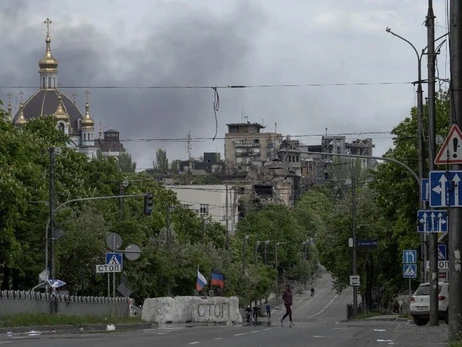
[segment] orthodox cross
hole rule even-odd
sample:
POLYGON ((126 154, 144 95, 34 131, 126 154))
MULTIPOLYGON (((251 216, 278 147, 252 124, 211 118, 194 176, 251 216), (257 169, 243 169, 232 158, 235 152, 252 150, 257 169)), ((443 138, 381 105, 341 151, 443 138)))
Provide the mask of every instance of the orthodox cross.
POLYGON ((44 25, 45 23, 47 27, 47 35, 49 35, 49 32, 50 24, 52 24, 52 21, 48 18, 44 21, 44 25))
POLYGON ((76 98, 77 94, 74 92, 72 95, 73 101, 75 105, 76 102, 76 98))
POLYGON ((88 103, 90 93, 87 89, 85 92, 86 96, 86 100, 88 103))
POLYGON ((9 101, 9 105, 11 102, 11 98, 13 95, 10 91, 7 95, 9 101))
POLYGON ((20 97, 20 101, 22 104, 23 100, 23 98, 24 92, 22 90, 19 92, 20 97))

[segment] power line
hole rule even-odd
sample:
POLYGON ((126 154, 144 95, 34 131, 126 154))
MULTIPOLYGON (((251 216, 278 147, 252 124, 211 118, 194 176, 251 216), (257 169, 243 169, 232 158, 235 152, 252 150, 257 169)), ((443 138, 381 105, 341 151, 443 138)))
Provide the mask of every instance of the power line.
MULTIPOLYGON (((79 86, 62 86, 58 89, 239 89, 262 88, 290 88, 313 87, 322 87, 345 86, 368 86, 391 85, 412 85, 413 81, 396 81, 394 82, 362 82, 340 83, 316 83, 294 84, 266 84, 244 85, 223 85, 219 86, 191 85, 174 85, 170 86, 166 85, 154 86, 117 86, 113 85, 79 86)), ((0 85, 0 89, 37 89, 37 86, 29 86, 25 85, 21 86, 4 85, 0 85)))
MULTIPOLYGON (((161 138, 131 138, 121 139, 118 141, 125 142, 144 142, 159 141, 170 142, 168 141, 177 142, 184 142, 188 141, 188 139, 197 141, 206 140, 214 140, 221 139, 219 140, 230 139, 244 139, 247 137, 254 138, 258 135, 262 135, 262 138, 266 134, 274 134, 272 133, 260 133, 258 134, 250 134, 232 135, 224 137, 197 137, 161 138)), ((326 136, 326 134, 311 134, 289 135, 290 138, 316 137, 328 137, 326 138, 337 136, 350 136, 373 135, 391 135, 391 131, 383 131, 381 132, 357 132, 347 133, 329 134, 326 136)))

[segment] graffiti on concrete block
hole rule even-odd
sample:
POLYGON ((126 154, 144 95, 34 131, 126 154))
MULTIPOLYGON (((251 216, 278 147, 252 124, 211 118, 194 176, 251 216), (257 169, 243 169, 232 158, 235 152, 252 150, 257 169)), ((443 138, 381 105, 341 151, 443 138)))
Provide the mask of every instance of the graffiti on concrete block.
POLYGON ((172 302, 170 301, 161 301, 158 303, 157 310, 157 314, 161 315, 168 314, 173 308, 172 302))
POLYGON ((230 307, 229 303, 210 303, 202 304, 202 303, 198 305, 197 312, 199 317, 214 318, 229 318, 230 316, 230 307))

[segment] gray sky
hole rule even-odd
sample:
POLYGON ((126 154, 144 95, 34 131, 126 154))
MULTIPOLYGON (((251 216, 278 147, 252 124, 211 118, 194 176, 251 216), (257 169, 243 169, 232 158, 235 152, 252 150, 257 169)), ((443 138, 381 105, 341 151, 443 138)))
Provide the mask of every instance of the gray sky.
MULTIPOLYGON (((17 95, 23 89, 27 98, 35 89, 10 87, 39 86, 38 63, 44 52, 46 27, 43 22, 48 16, 51 20, 52 53, 59 61, 59 80, 64 87, 80 86, 84 89, 64 89, 65 94, 77 93, 78 106, 84 110, 85 87, 90 90, 91 113, 96 122, 120 131, 122 139, 133 139, 123 142, 140 168, 150 168, 157 148, 165 148, 170 160, 186 157, 186 142, 138 141, 136 139, 185 138, 190 130, 192 138, 202 137, 211 138, 215 135, 215 123, 212 106, 214 92, 210 89, 98 89, 91 86, 196 86, 310 84, 401 82, 417 80, 417 65, 415 53, 406 43, 385 32, 387 26, 412 42, 419 51, 426 46, 426 29, 424 25, 427 0, 138 0, 130 2, 125 0, 1 0, 0 5, 0 26, 2 30, 4 68, 0 70, 0 98, 5 99, 8 92, 17 95)), ((407 116, 411 107, 415 105, 415 89, 411 84, 275 88, 219 89, 220 107, 218 114, 218 137, 223 137, 226 130, 225 124, 242 121, 242 108, 249 121, 265 122, 268 131, 274 131, 274 123, 281 134, 304 135, 329 134, 389 131, 407 116)), ((438 36, 447 32, 446 0, 434 0, 438 36)), ((205 151, 223 151, 223 140, 192 142, 192 155, 199 156, 205 151)), ((376 144, 375 155, 382 155, 392 144, 390 135, 370 135, 376 144)), ((449 78, 448 52, 446 44, 438 58, 440 78, 449 78)), ((308 144, 320 144, 320 136, 299 136, 300 140, 308 144)), ((423 59, 423 76, 426 77, 426 58, 423 59)), ((367 135, 348 136, 349 141, 367 135)))

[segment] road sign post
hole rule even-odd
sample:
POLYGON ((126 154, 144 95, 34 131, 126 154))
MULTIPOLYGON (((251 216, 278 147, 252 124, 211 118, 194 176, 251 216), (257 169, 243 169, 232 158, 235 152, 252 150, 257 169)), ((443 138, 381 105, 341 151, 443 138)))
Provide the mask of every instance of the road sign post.
POLYGON ((412 295, 412 285, 411 281, 413 278, 417 278, 417 250, 405 250, 404 249, 402 258, 403 268, 403 278, 407 278, 408 279, 409 289, 409 295, 412 295))

